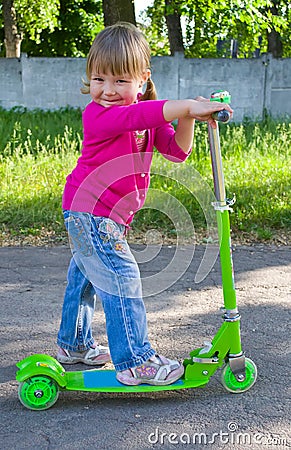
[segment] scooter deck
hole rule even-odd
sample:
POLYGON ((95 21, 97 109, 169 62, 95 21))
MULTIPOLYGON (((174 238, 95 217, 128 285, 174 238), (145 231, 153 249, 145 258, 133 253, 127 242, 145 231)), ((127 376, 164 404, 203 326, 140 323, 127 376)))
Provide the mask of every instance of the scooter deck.
POLYGON ((208 380, 190 380, 180 379, 171 385, 161 386, 148 385, 144 384, 136 386, 128 386, 121 383, 116 379, 116 372, 113 370, 98 370, 94 369, 92 370, 80 371, 66 372, 66 378, 67 382, 64 390, 77 391, 109 392, 150 392, 172 390, 191 388, 195 388, 207 384, 208 380))

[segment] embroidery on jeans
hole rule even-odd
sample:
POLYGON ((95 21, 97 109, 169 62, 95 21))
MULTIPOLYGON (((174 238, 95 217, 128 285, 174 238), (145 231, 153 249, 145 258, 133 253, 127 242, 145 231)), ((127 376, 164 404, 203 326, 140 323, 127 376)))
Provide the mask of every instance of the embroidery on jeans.
POLYGON ((103 242, 105 243, 109 242, 110 238, 110 236, 108 234, 104 235, 100 234, 100 236, 103 242))
POLYGON ((115 250, 118 251, 123 252, 121 253, 126 253, 127 251, 127 249, 124 243, 120 242, 116 242, 115 245, 115 250))
POLYGON ((99 229, 98 227, 100 233, 104 233, 103 235, 101 234, 101 239, 105 242, 109 242, 110 238, 115 240, 122 239, 123 235, 123 234, 120 230, 117 224, 109 219, 105 219, 107 220, 103 220, 99 225, 99 229))
POLYGON ((93 255, 93 249, 90 241, 88 238, 86 230, 80 218, 79 217, 69 216, 65 221, 66 226, 68 233, 70 246, 73 251, 80 252, 83 256, 87 257, 93 255))

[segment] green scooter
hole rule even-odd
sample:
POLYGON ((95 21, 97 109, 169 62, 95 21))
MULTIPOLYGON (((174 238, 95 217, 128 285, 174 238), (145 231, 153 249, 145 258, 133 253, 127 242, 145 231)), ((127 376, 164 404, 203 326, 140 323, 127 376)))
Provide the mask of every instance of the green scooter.
MULTIPOLYGON (((223 322, 211 343, 190 352, 190 357, 183 362, 185 369, 183 377, 173 384, 165 386, 156 386, 146 385, 130 386, 124 385, 116 380, 116 372, 112 370, 95 369, 91 370, 66 372, 62 365, 53 357, 42 354, 36 354, 28 357, 15 364, 19 369, 16 374, 16 378, 19 383, 18 393, 20 402, 27 408, 33 410, 45 410, 54 405, 58 398, 59 391, 125 392, 137 393, 200 387, 206 385, 217 369, 224 365, 221 376, 222 385, 231 393, 242 393, 252 387, 256 380, 257 374, 256 366, 253 361, 245 357, 242 351, 240 332, 240 315, 237 309, 232 260, 231 247, 229 213, 234 200, 230 201, 226 198, 219 135, 219 127, 213 129, 209 125, 208 129, 215 196, 216 200, 213 204, 217 218, 224 304, 223 322)), ((211 101, 230 103, 230 94, 226 91, 217 91, 211 95, 211 101)), ((214 115, 215 120, 222 122, 228 122, 229 114, 226 109, 214 115)))

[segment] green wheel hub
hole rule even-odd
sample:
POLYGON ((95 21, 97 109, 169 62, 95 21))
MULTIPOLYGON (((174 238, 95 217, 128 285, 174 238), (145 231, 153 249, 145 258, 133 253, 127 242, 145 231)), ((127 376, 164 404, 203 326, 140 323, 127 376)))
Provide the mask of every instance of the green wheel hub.
POLYGON ((246 375, 244 380, 240 381, 237 380, 230 367, 227 363, 222 372, 221 381, 226 390, 233 393, 239 393, 244 392, 251 388, 255 382, 257 377, 257 370, 256 366, 254 362, 248 358, 245 358, 245 365, 246 375))
POLYGON ((26 380, 19 385, 18 393, 20 401, 26 408, 33 410, 44 410, 49 408, 57 401, 58 397, 59 389, 57 384, 52 378, 42 375, 34 376, 26 380))

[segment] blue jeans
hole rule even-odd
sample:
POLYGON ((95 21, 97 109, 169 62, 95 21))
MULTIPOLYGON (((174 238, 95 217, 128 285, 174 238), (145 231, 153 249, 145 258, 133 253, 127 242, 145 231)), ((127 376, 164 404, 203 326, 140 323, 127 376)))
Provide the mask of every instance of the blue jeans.
POLYGON ((112 361, 117 371, 123 370, 140 365, 155 354, 148 340, 146 313, 143 300, 139 269, 125 238, 125 227, 105 217, 98 217, 88 213, 64 211, 65 224, 68 232, 73 255, 68 270, 68 281, 64 297, 61 323, 56 343, 61 347, 73 351, 82 351, 88 349, 94 342, 91 325, 94 312, 96 295, 100 298, 105 315, 108 340, 112 361))

